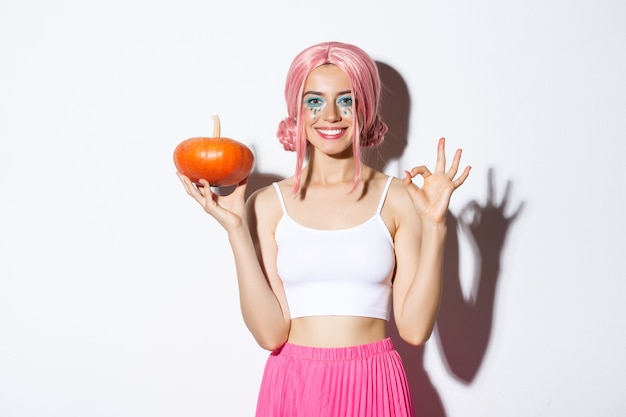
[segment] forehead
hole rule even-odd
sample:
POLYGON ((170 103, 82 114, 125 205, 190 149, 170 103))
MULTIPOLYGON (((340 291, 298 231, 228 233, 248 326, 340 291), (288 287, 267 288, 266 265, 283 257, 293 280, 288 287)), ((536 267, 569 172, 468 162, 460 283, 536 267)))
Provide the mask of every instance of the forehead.
POLYGON ((306 80, 304 87, 304 92, 313 91, 331 94, 335 92, 343 92, 352 90, 350 80, 345 72, 335 65, 327 64, 316 68, 310 73, 306 80))

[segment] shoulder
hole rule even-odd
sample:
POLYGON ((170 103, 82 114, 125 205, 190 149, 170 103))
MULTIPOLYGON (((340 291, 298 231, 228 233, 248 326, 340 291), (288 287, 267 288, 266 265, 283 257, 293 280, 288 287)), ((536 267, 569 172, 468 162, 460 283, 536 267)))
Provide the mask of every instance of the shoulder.
MULTIPOLYGON (((250 194, 246 202, 249 218, 251 215, 257 224, 267 226, 273 229, 278 222, 282 215, 282 209, 280 201, 280 197, 277 192, 275 185, 273 183, 257 190, 250 194)), ((288 185, 288 180, 283 180, 277 183, 283 196, 290 192, 288 185)))
POLYGON ((280 197, 277 192, 275 184, 277 184, 281 194, 283 197, 288 195, 291 191, 290 184, 290 179, 285 179, 262 187, 251 193, 247 200, 246 204, 250 207, 250 206, 262 208, 262 209, 275 207, 280 208, 280 197))
POLYGON ((402 179, 394 176, 391 176, 367 166, 364 166, 362 174, 362 178, 364 178, 366 183, 365 187, 368 193, 371 192, 376 195, 381 195, 387 185, 387 182, 390 182, 389 186, 386 192, 384 208, 389 207, 396 207, 406 205, 408 194, 402 182, 402 179))
POLYGON ((401 178, 396 177, 392 177, 391 182, 387 195, 387 200, 388 204, 398 209, 404 210, 408 207, 413 207, 408 193, 405 187, 401 178))
POLYGON ((391 181, 383 210, 383 215, 393 223, 396 230, 404 225, 406 226, 410 225, 412 228, 419 227, 419 216, 417 216, 413 203, 401 178, 393 177, 391 181))

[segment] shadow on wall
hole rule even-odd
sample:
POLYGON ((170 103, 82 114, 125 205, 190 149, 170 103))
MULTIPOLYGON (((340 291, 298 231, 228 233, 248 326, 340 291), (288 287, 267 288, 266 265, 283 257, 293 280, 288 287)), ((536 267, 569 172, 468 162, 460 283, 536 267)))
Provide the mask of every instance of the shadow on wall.
MULTIPOLYGON (((442 300, 434 334, 448 370, 452 377, 465 384, 471 384, 483 361, 491 336, 497 283, 500 271, 500 256, 511 225, 523 209, 523 202, 508 218, 505 213, 510 202, 511 181, 507 183, 502 199, 497 203, 493 170, 489 170, 488 180, 488 194, 484 203, 472 201, 465 206, 457 216, 449 212, 447 218, 448 233, 445 246, 444 281, 442 300), (459 268, 459 234, 462 230, 473 243, 475 269, 472 277, 472 296, 467 300, 462 291, 459 268)), ((363 160, 371 166, 390 175, 401 177, 403 171, 397 164, 404 152, 408 142, 409 118, 411 103, 408 88, 401 75, 389 65, 377 62, 384 88, 381 107, 381 115, 390 128, 383 145, 371 150, 364 150, 363 160)), ((446 417, 445 406, 424 367, 425 346, 414 347, 401 340, 393 319, 389 322, 389 334, 404 362, 416 411, 416 416, 446 417)), ((275 174, 258 172, 255 168, 248 178, 246 198, 255 191, 283 178, 275 174)))
MULTIPOLYGON (((491 336, 497 282, 500 271, 500 257, 511 224, 521 212, 523 204, 519 205, 513 214, 507 217, 505 212, 510 201, 511 182, 507 183, 502 201, 496 202, 493 170, 489 170, 488 183, 488 194, 484 205, 474 200, 464 207, 458 217, 449 212, 447 218, 448 233, 445 248, 442 300, 434 333, 450 374, 458 381, 467 384, 472 382, 482 364, 491 336), (470 237, 473 244, 475 269, 472 278, 472 295, 467 301, 461 288, 459 256, 459 234, 461 230, 470 237)), ((402 177, 402 167, 395 168, 395 174, 389 168, 388 161, 401 159, 408 142, 409 118, 411 103, 407 86, 400 74, 387 64, 377 62, 381 77, 386 88, 383 92, 381 114, 390 129, 381 151, 368 156, 367 161, 378 170, 402 177)), ((389 333, 405 365, 417 416, 446 417, 444 404, 424 368, 424 358, 425 346, 416 348, 405 343, 400 337, 393 319, 389 326, 389 333)))
MULTIPOLYGON (((260 189, 270 185, 274 182, 282 181, 285 178, 281 176, 276 174, 258 172, 255 167, 248 178, 246 192, 245 197, 246 201, 250 195, 256 191, 260 189)), ((277 146, 282 146, 278 141, 277 142, 277 146)))
POLYGON ((458 233, 449 234, 446 243, 446 250, 444 270, 444 292, 437 321, 437 339, 450 373, 463 383, 470 383, 476 375, 486 352, 491 334, 496 288, 500 272, 501 255, 511 225, 523 209, 524 203, 520 203, 512 214, 507 215, 512 183, 508 181, 501 200, 496 202, 494 172, 491 168, 488 173, 488 192, 484 204, 472 200, 463 208, 458 217, 448 216, 448 231, 463 229, 465 235, 470 237, 475 260, 472 281, 471 295, 468 301, 461 290, 459 271, 459 244, 458 233))
MULTIPOLYGON (((461 383, 470 384, 475 377, 483 361, 491 337, 496 291, 500 270, 501 254, 511 225, 521 212, 524 204, 520 204, 512 215, 506 215, 507 207, 510 203, 511 182, 507 183, 502 200, 496 203, 493 170, 489 170, 488 183, 488 194, 484 204, 473 200, 463 208, 458 216, 448 212, 447 221, 448 234, 445 245, 445 256, 443 272, 443 292, 434 335, 447 369, 451 376, 461 383), (471 296, 465 297, 461 286, 459 256, 459 234, 461 230, 471 239, 474 256, 471 296)), ((390 334, 398 351, 402 357, 406 367, 417 416, 446 417, 445 408, 424 367, 424 346, 415 348, 402 341, 394 324, 390 321, 390 334)))
POLYGON ((363 162, 379 171, 398 177, 403 177, 403 169, 397 164, 404 153, 408 142, 409 122, 411 103, 407 85, 402 76, 393 67, 381 62, 376 62, 383 86, 379 111, 383 120, 387 124, 389 129, 382 144, 375 148, 363 149, 362 154, 363 162))

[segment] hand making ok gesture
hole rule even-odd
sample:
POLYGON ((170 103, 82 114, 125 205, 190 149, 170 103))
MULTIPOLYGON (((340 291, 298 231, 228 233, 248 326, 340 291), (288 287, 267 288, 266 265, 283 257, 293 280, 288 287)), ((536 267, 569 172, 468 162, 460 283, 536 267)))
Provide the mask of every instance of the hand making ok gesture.
POLYGON ((471 167, 467 166, 455 180, 459 167, 462 150, 458 149, 455 153, 452 163, 446 172, 445 142, 445 138, 441 138, 438 143, 437 152, 437 159, 434 172, 432 172, 424 165, 412 168, 410 171, 405 171, 405 175, 403 183, 413 202, 415 209, 423 220, 435 223, 444 223, 452 193, 463 184, 469 174, 471 167), (419 175, 423 176, 423 185, 420 187, 413 183, 412 179, 419 175))

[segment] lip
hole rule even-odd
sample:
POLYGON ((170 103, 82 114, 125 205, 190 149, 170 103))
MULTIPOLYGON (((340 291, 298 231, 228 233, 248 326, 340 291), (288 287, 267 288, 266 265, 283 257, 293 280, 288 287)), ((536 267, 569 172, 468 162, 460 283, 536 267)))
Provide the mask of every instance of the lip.
POLYGON ((316 130, 320 137, 324 138, 322 139, 335 140, 341 138, 345 133, 347 130, 347 128, 316 128, 316 130))

